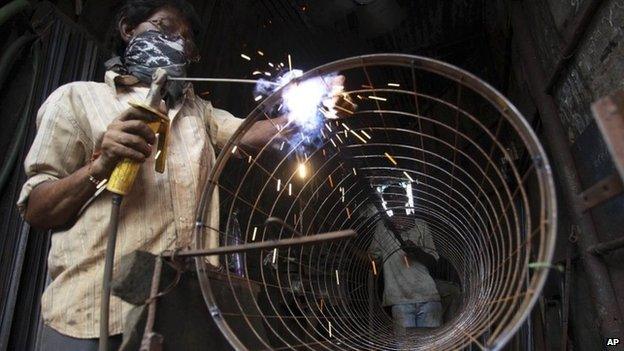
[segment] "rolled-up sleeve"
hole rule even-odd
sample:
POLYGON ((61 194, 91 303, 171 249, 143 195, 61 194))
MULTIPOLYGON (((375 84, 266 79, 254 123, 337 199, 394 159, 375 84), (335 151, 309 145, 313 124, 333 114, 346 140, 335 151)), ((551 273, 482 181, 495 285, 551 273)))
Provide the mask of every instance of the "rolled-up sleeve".
POLYGON ((208 113, 208 126, 211 138, 217 148, 223 148, 227 142, 242 123, 243 123, 244 119, 240 119, 235 117, 230 113, 224 110, 213 107, 209 104, 208 113))
POLYGON ((22 188, 17 204, 19 211, 23 215, 25 211, 29 197, 33 189, 44 182, 61 179, 73 173, 85 163, 88 148, 91 143, 84 130, 80 128, 76 120, 76 115, 81 114, 72 103, 72 97, 67 87, 61 87, 50 96, 39 109, 37 117, 37 133, 24 162, 24 166, 27 179, 22 188))

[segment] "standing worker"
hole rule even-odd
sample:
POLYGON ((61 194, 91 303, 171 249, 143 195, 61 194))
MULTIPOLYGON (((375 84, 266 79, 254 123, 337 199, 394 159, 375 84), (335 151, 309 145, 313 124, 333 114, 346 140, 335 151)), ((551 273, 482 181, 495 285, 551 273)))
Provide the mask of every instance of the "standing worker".
MULTIPOLYGON (((154 145, 157 137, 144 122, 153 118, 150 114, 127 106, 130 101, 145 101, 153 72, 158 68, 164 68, 170 76, 185 76, 187 64, 198 59, 194 38, 199 32, 199 20, 191 5, 182 0, 129 0, 122 6, 116 18, 113 39, 115 56, 107 62, 106 82, 74 82, 60 87, 49 96, 39 110, 37 118, 37 134, 25 161, 25 170, 28 177, 17 204, 25 219, 35 227, 53 230, 48 265, 51 282, 42 296, 42 317, 45 325, 42 338, 42 350, 98 350, 100 299, 112 193, 96 193, 99 184, 108 178, 119 161, 126 158, 143 163, 133 188, 123 201, 116 245, 117 258, 139 249, 157 254, 165 250, 188 247, 192 242, 193 218, 205 178, 215 161, 214 148, 222 148, 243 121, 197 97, 190 84, 176 82, 167 86, 162 112, 169 117, 168 150, 165 173, 154 173, 154 145)), ((285 116, 276 119, 257 122, 243 138, 239 148, 251 151, 262 145, 277 132, 275 125, 287 123, 285 116)), ((130 306, 113 296, 110 304, 109 349, 117 349, 121 343, 124 320, 130 306)), ((211 206, 218 222, 218 200, 215 196, 211 206)), ((215 247, 218 242, 217 233, 213 231, 208 240, 215 247)), ((211 262, 217 264, 216 256, 211 262)))
MULTIPOLYGON (((407 327, 431 328, 441 326, 443 311, 440 298, 434 281, 426 265, 434 264, 438 257, 428 224, 422 220, 409 218, 404 220, 414 221, 409 225, 401 225, 397 219, 392 228, 400 233, 393 233, 383 221, 391 219, 379 220, 375 224, 373 240, 370 247, 370 252, 378 262, 383 262, 384 287, 382 305, 391 307, 392 315, 398 333, 403 333, 407 327), (400 235, 404 243, 403 247, 398 241, 395 235, 400 235)), ((369 216, 377 211, 372 205, 369 209, 369 216)))

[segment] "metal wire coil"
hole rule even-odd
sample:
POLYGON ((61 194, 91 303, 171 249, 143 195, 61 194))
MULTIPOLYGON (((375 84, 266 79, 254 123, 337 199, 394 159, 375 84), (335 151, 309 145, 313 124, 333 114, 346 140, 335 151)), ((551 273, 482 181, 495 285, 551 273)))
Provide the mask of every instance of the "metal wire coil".
MULTIPOLYGON (((235 349, 453 350, 473 345, 482 349, 500 349, 523 324, 542 288, 553 253, 556 227, 556 204, 551 170, 544 151, 527 121, 507 99, 480 79, 456 67, 428 58, 395 54, 380 54, 343 59, 306 72, 300 80, 338 73, 346 76, 345 97, 358 106, 340 114, 340 118, 323 120, 322 132, 285 142, 280 133, 253 156, 236 146, 255 121, 264 119, 280 105, 281 89, 263 101, 249 116, 219 156, 205 185, 197 219, 200 224, 210 222, 209 201, 217 190, 221 196, 221 238, 235 235, 233 228, 240 228, 240 242, 246 243, 353 228, 358 234, 354 239, 311 246, 243 254, 243 274, 225 269, 225 291, 210 281, 205 257, 196 259, 204 297, 215 322, 235 349), (450 263, 461 284, 462 302, 457 314, 439 328, 398 334, 377 293, 381 267, 374 267, 368 253, 377 221, 386 216, 392 211, 391 221, 401 227, 422 219, 431 229, 438 254, 450 263), (372 215, 364 210, 369 202, 378 205, 385 200, 385 209, 372 215), (400 188, 409 182, 412 188, 414 206, 407 206, 406 193, 400 188), (277 226, 264 223, 268 217, 280 217, 288 226, 277 226), (531 262, 538 262, 537 269, 528 268, 531 262), (387 188, 383 193, 375 190, 380 186, 387 188)), ((207 248, 209 227, 198 225, 195 231, 195 249, 207 248)), ((221 263, 227 268, 233 257, 222 256, 221 263)))

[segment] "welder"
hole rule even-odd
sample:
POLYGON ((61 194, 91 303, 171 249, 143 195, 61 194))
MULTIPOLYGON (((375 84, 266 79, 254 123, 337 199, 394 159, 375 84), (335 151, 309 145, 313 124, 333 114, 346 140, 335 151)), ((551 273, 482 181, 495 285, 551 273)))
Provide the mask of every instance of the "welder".
MULTIPOLYGON (((120 160, 127 159, 143 163, 133 187, 122 202, 116 246, 117 258, 138 249, 158 254, 167 249, 190 247, 192 238, 193 218, 203 182, 215 160, 215 149, 223 146, 243 121, 196 96, 191 85, 178 81, 166 85, 165 98, 160 110, 169 118, 166 169, 162 174, 154 172, 154 145, 159 137, 144 123, 155 118, 151 113, 135 108, 129 108, 129 102, 145 100, 154 70, 163 67, 171 78, 185 76, 189 63, 199 60, 196 39, 200 29, 199 20, 192 6, 182 0, 129 0, 118 10, 111 42, 114 55, 106 64, 105 82, 74 82, 60 87, 49 96, 39 110, 37 118, 37 134, 25 161, 25 170, 28 177, 17 205, 25 218, 32 226, 53 230, 48 263, 50 282, 42 296, 42 313, 44 324, 42 350, 98 350, 100 296, 112 193, 98 191, 120 160)), ((251 153, 277 133, 276 126, 286 125, 286 116, 270 120, 258 121, 242 139, 239 148, 251 153)), ((121 343, 124 319, 130 307, 116 297, 111 298, 108 346, 116 350, 121 343)), ((218 214, 218 199, 213 198, 212 209, 218 214)), ((217 237, 208 240, 216 245, 217 237)), ((212 259, 213 264, 218 265, 218 260, 212 259)))

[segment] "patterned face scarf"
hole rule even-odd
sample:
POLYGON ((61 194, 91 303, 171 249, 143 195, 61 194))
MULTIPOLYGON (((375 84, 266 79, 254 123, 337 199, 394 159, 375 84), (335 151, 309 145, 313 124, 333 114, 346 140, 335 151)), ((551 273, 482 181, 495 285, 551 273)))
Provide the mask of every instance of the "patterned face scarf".
MULTIPOLYGON (((106 62, 107 69, 111 69, 121 74, 130 74, 134 76, 144 83, 150 84, 152 79, 153 74, 157 68, 164 68, 170 77, 182 77, 186 76, 186 67, 189 62, 184 49, 185 41, 181 36, 173 36, 165 34, 155 30, 148 30, 138 35, 131 39, 126 48, 123 59, 115 57, 106 62)), ((166 92, 165 99, 168 105, 173 106, 183 94, 186 83, 178 81, 170 81, 165 85, 166 92)))

